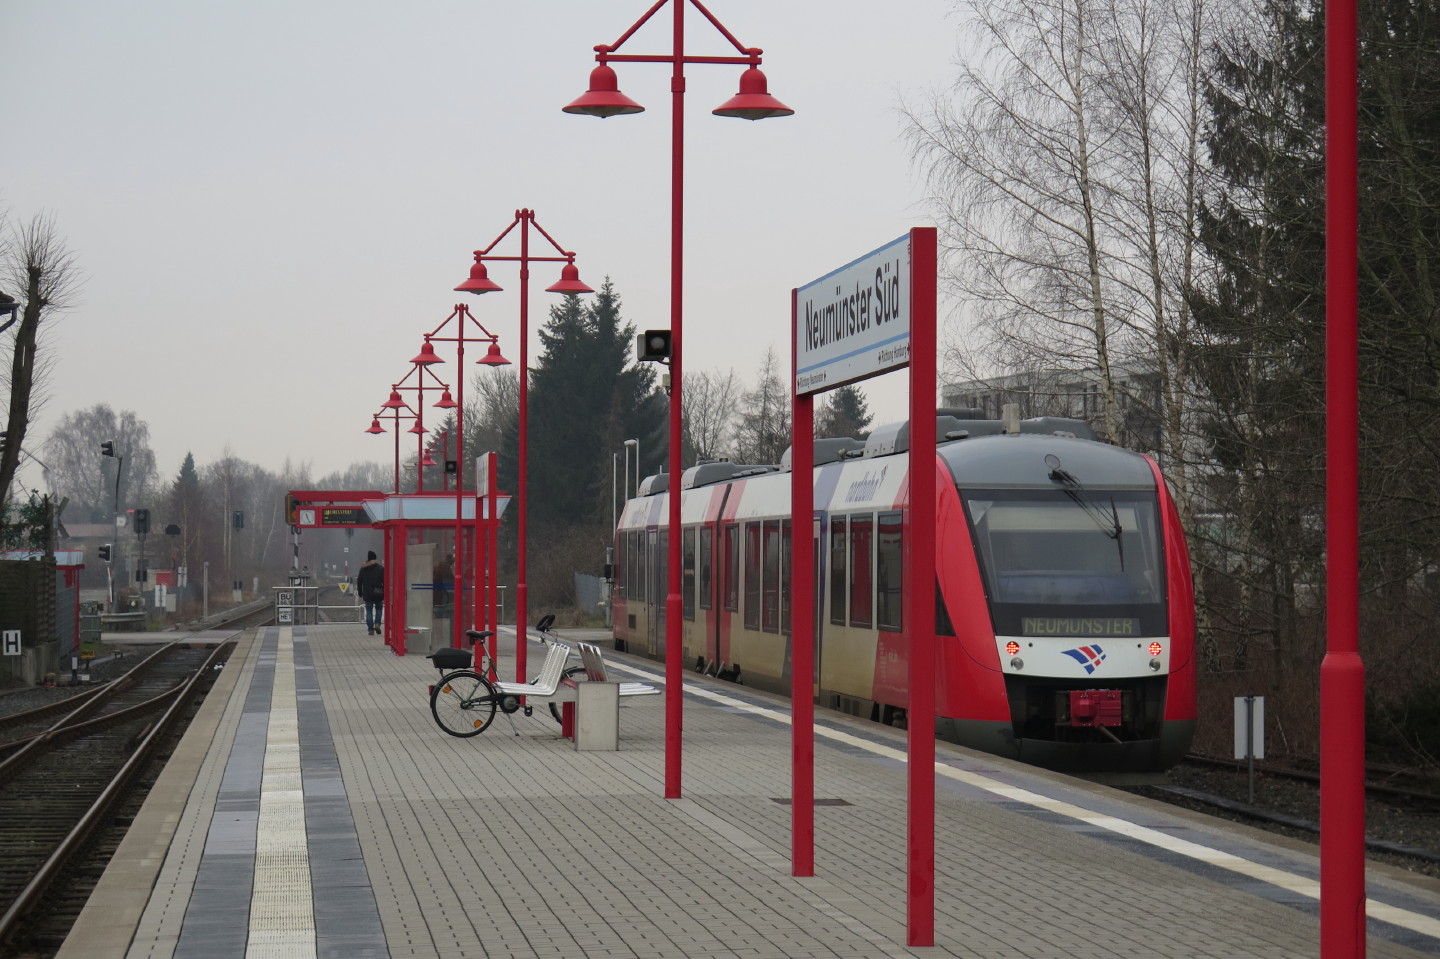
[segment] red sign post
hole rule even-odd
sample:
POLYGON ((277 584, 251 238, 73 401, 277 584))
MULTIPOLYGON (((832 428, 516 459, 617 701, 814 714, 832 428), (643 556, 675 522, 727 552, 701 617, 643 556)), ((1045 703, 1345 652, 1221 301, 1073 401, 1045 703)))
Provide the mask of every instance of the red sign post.
POLYGON ((814 610, 813 395, 908 365, 910 375, 908 505, 905 514, 904 620, 910 648, 908 690, 907 944, 914 947, 934 944, 935 784, 935 664, 936 330, 937 244, 935 228, 920 228, 792 292, 793 429, 792 446, 792 609, 792 873, 797 876, 814 876, 814 610))

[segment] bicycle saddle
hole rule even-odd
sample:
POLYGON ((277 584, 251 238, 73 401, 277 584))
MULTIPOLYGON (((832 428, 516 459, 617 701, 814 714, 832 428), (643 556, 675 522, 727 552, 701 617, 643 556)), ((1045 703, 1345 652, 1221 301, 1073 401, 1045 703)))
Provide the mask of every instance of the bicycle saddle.
POLYGON ((547 614, 535 624, 536 631, 544 632, 548 631, 553 624, 555 619, 555 614, 547 614))
POLYGON ((488 630, 483 631, 471 630, 466 630, 465 633, 469 640, 472 646, 476 643, 495 635, 494 631, 488 630))

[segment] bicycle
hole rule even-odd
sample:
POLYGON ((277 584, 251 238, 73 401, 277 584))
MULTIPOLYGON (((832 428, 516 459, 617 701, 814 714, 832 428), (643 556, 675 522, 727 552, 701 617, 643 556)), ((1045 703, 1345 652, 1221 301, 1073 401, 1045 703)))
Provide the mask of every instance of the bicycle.
MULTIPOLYGON (((433 718, 443 731, 452 736, 468 738, 485 731, 492 724, 497 710, 504 713, 517 735, 511 715, 521 709, 521 695, 550 695, 562 677, 575 675, 576 669, 565 670, 563 664, 570 651, 549 632, 555 616, 547 614, 534 628, 540 635, 540 642, 551 650, 541 674, 527 684, 505 683, 488 677, 499 676, 496 664, 486 647, 481 646, 489 669, 478 672, 472 668, 476 644, 494 635, 494 631, 466 630, 471 646, 470 651, 448 647, 438 649, 427 656, 441 673, 441 679, 430 688, 430 705, 433 718), (553 676, 546 676, 547 670, 553 670, 553 676)), ((552 701, 550 711, 557 722, 561 722, 561 713, 552 701)), ((522 706, 527 717, 533 714, 533 706, 522 706)))

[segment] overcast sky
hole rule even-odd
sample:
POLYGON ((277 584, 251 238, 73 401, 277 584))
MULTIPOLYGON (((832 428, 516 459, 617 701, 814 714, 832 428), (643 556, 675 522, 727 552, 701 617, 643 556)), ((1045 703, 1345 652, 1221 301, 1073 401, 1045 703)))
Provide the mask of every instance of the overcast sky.
MULTIPOLYGON (((429 332, 463 300, 518 358, 518 268, 501 262, 490 273, 506 291, 477 298, 451 291, 468 274, 473 251, 488 244, 523 206, 569 251, 592 287, 611 276, 627 319, 643 329, 669 326, 669 66, 618 63, 620 88, 648 111, 605 120, 567 115, 560 108, 585 91, 597 43, 613 43, 648 7, 650 0, 413 0, 385 3, 360 0, 0 0, 0 203, 17 220, 50 211, 85 277, 79 303, 45 337, 55 363, 27 447, 36 451, 61 414, 103 401, 147 421, 162 480, 173 477, 188 450, 202 466, 229 452, 269 468, 306 461, 316 477, 364 459, 390 463, 391 442, 362 432, 429 332)), ((739 66, 689 66, 686 123, 686 368, 733 369, 748 382, 769 347, 788 365, 789 291, 929 221, 901 134, 899 100, 950 82, 960 24, 947 0, 710 0, 708 7, 743 45, 763 47, 770 92, 796 111, 795 116, 752 123, 709 115, 738 89, 739 66)), ((531 350, 534 357, 559 267, 541 263, 531 276, 531 350)), ((904 417, 903 373, 866 387, 879 421, 904 417)), ((620 52, 663 55, 670 47, 668 6, 620 52)), ((730 55, 724 40, 689 7, 687 53, 730 55)), ((453 345, 439 374, 453 384, 453 345)))

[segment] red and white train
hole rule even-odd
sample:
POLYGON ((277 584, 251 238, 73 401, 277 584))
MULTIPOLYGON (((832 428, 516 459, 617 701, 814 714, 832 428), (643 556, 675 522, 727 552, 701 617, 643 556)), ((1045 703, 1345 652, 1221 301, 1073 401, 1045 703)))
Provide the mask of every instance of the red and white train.
MULTIPOLYGON (((1019 431, 1006 433, 1000 420, 960 418, 943 411, 937 420, 936 466, 949 481, 937 485, 937 735, 966 746, 1052 768, 1083 773, 1163 770, 1177 763, 1190 746, 1196 713, 1193 592, 1187 548, 1175 506, 1156 464, 1148 457, 1100 442, 1082 421, 1047 418, 1021 421, 1019 431)), ((818 704, 882 722, 904 723, 909 641, 903 614, 908 506, 908 424, 880 428, 863 444, 853 440, 817 440, 815 455, 816 643, 814 689, 818 704)), ((682 584, 684 661, 725 678, 785 695, 791 690, 789 556, 792 537, 789 466, 748 467, 726 462, 691 467, 682 477, 682 584)), ((656 658, 664 658, 668 505, 667 476, 649 477, 626 505, 616 533, 613 607, 616 647, 656 658)))

